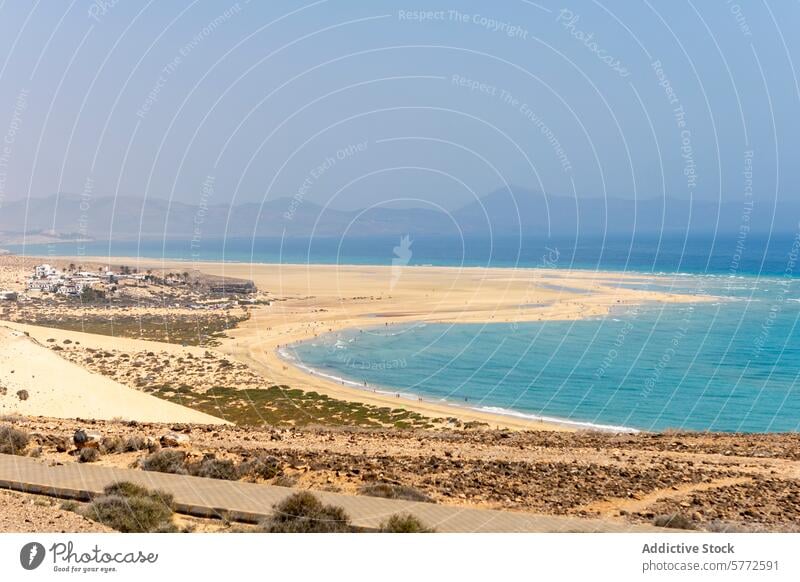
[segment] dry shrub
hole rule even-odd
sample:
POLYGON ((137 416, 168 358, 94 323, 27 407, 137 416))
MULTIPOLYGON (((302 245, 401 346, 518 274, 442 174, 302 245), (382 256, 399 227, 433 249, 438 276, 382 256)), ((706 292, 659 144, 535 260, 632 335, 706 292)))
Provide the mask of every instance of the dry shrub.
POLYGON ((120 436, 111 436, 109 437, 104 437, 101 441, 100 448, 104 454, 117 454, 125 452, 125 442, 120 436))
POLYGON ((678 513, 671 514, 661 515, 655 517, 653 522, 655 526, 659 527, 679 529, 690 530, 698 529, 696 525, 690 518, 678 513))
POLYGON ((310 493, 303 491, 290 496, 274 506, 274 513, 272 517, 261 522, 259 530, 270 533, 343 533, 355 531, 350 524, 350 518, 340 506, 325 505, 310 493))
POLYGON ((142 463, 142 469, 149 471, 153 471, 165 473, 182 474, 189 473, 185 467, 186 453, 182 451, 169 449, 163 449, 147 456, 142 463))
POLYGON ((2 425, 0 428, 0 453, 4 454, 19 455, 24 455, 24 452, 30 440, 29 435, 25 432, 8 425, 2 425))
POLYGON ((136 435, 128 437, 125 441, 124 446, 125 452, 131 452, 143 450, 148 448, 147 440, 143 437, 136 435))
POLYGON ((209 478, 227 480, 237 480, 239 477, 239 472, 235 464, 232 460, 224 459, 217 459, 212 457, 208 457, 196 463, 187 464, 186 469, 190 475, 209 478))
POLYGON ((83 448, 80 452, 78 457, 78 461, 82 463, 89 463, 98 461, 101 457, 101 454, 99 450, 94 448, 83 448))
POLYGON ((240 475, 254 479, 270 480, 283 474, 280 461, 272 456, 264 455, 242 462, 239 468, 240 475))
POLYGON ((426 527, 416 516, 406 513, 404 514, 396 514, 391 516, 385 521, 381 523, 379 531, 382 533, 432 533, 436 530, 426 527))
POLYGON ((168 532, 176 531, 172 521, 174 507, 172 495, 159 491, 151 491, 141 486, 128 482, 119 482, 106 487, 103 495, 97 498, 89 504, 84 513, 87 517, 121 532, 128 533, 145 533, 168 532))
POLYGON ((373 483, 362 486, 358 491, 363 495, 393 499, 399 499, 411 501, 428 502, 434 501, 427 494, 420 490, 410 486, 389 484, 390 483, 373 483))

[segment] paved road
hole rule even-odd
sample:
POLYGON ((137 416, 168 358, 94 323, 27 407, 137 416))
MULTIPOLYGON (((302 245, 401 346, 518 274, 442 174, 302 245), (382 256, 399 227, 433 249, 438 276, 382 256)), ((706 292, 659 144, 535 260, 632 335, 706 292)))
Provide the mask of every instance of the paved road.
MULTIPOLYGON (((178 512, 199 516, 218 516, 223 513, 232 521, 256 522, 271 514, 273 505, 294 492, 291 488, 143 471, 139 470, 73 463, 57 465, 31 458, 0 454, 0 488, 85 500, 99 493, 111 482, 125 480, 171 493, 174 497, 178 512)), ((390 515, 401 512, 412 513, 429 526, 441 532, 586 532, 665 531, 651 526, 633 526, 620 522, 541 515, 527 513, 461 508, 452 506, 313 491, 323 502, 340 506, 351 516, 354 525, 373 530, 390 515)))

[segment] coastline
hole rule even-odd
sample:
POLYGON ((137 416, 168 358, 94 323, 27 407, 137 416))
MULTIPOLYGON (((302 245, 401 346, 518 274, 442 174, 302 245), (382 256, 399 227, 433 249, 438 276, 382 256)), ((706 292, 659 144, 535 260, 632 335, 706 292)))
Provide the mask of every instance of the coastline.
MULTIPOLYGON (((446 264, 442 262, 431 262, 404 268, 437 269, 516 270, 559 271, 565 272, 625 275, 634 278, 701 278, 755 280, 787 278, 784 270, 758 272, 741 270, 732 273, 730 267, 720 268, 716 270, 682 270, 678 271, 660 270, 649 270, 642 265, 638 267, 627 264, 618 268, 611 265, 599 265, 595 262, 571 263, 565 267, 543 265, 541 261, 528 263, 521 261, 517 263, 505 263, 497 261, 490 266, 469 263, 455 264, 446 264)), ((249 265, 298 267, 315 266, 358 268, 369 267, 391 267, 389 263, 380 264, 366 260, 362 262, 342 262, 337 259, 329 262, 310 262, 306 260, 279 257, 281 262, 251 260, 253 258, 228 258, 216 257, 200 259, 140 254, 118 255, 104 255, 88 254, 84 255, 62 254, 21 253, 20 245, 7 245, 11 249, 0 246, 0 254, 12 255, 30 259, 55 260, 72 260, 99 263, 114 263, 135 264, 139 267, 169 265, 173 267, 203 264, 249 265)), ((74 243, 75 240, 55 243, 47 243, 48 247, 74 243)), ((800 279, 800 274, 793 274, 789 279, 800 279)), ((647 260, 646 265, 652 266, 652 262, 647 260)), ((38 243, 29 246, 43 246, 38 243)), ((704 268, 709 266, 703 263, 704 268)))
MULTIPOLYGON (((252 367, 274 384, 321 393, 334 398, 383 407, 404 408, 433 418, 456 418, 463 422, 476 422, 503 429, 574 431, 600 428, 547 418, 531 418, 520 412, 471 408, 454 403, 403 397, 392 392, 370 391, 303 370, 280 355, 284 347, 335 331, 373 327, 379 322, 386 326, 416 322, 441 323, 513 323, 581 319, 605 316, 615 308, 646 303, 698 303, 717 299, 713 297, 642 290, 617 286, 625 281, 648 279, 656 276, 607 271, 465 267, 404 266, 399 272, 391 266, 302 265, 164 261, 139 258, 134 265, 139 268, 167 269, 184 268, 189 264, 202 273, 253 280, 260 290, 268 292, 273 304, 252 309, 250 319, 228 332, 229 337, 216 349, 252 367)), ((129 257, 80 257, 80 261, 115 264, 130 263, 129 257)))
MULTIPOLYGON (((512 409, 487 405, 478 407, 466 405, 444 399, 432 400, 424 400, 422 395, 394 391, 388 386, 373 386, 372 390, 363 387, 353 380, 332 375, 307 365, 298 363, 295 358, 286 352, 285 347, 277 350, 278 357, 290 365, 318 378, 340 383, 369 394, 373 393, 392 398, 398 398, 404 402, 411 401, 437 403, 456 410, 482 414, 488 414, 501 417, 557 426, 565 430, 588 430, 619 433, 636 434, 644 431, 632 427, 601 424, 584 421, 572 420, 527 413, 512 409)), ((286 347, 289 348, 310 340, 302 340, 286 347)))
MULTIPOLYGON (((646 430, 638 434, 559 423, 557 419, 520 417, 505 409, 469 409, 459 402, 427 402, 383 392, 365 392, 356 371, 354 385, 311 374, 281 359, 290 344, 342 329, 398 325, 389 335, 420 322, 470 323, 475 330, 490 322, 578 320, 582 318, 611 319, 645 302, 655 312, 674 302, 663 314, 693 310, 689 303, 717 301, 699 286, 676 284, 687 296, 641 290, 670 290, 669 279, 652 286, 649 278, 602 272, 410 268, 391 286, 392 268, 253 265, 216 264, 198 265, 205 272, 255 279, 261 288, 259 302, 219 346, 183 344, 176 336, 164 339, 48 325, 38 320, 37 310, 48 310, 51 318, 117 319, 131 309, 138 317, 153 309, 158 317, 171 317, 184 308, 183 303, 161 305, 156 292, 142 304, 83 305, 65 301, 35 303, 30 318, 8 325, 42 346, 51 345, 64 365, 82 371, 80 396, 85 400, 89 375, 139 393, 138 377, 151 385, 181 384, 197 394, 219 385, 242 390, 240 398, 222 398, 214 409, 154 391, 161 399, 140 409, 167 414, 158 403, 165 400, 204 412, 241 409, 251 415, 228 418, 234 425, 184 422, 170 414, 159 423, 118 421, 118 410, 107 420, 84 420, 86 407, 53 417, 41 416, 43 395, 32 391, 29 403, 37 408, 13 420, 17 427, 44 441, 41 462, 69 465, 77 460, 52 444, 87 424, 108 439, 159 439, 169 431, 188 435, 187 459, 216 458, 243 468, 260 454, 279 461, 279 476, 259 479, 260 484, 363 496, 371 483, 384 478, 418 491, 443 506, 531 512, 544 516, 597 517, 611 528, 654 523, 654 516, 682 513, 697 530, 718 531, 720 521, 752 531, 797 531, 797 507, 789 502, 796 491, 797 439, 791 434, 740 434, 646 430), (277 409, 275 399, 261 399, 261 388, 284 393, 277 409), (369 411, 343 401, 371 403, 385 412, 369 411), (293 394, 267 387, 281 382, 293 386, 293 394), (474 430, 460 422, 439 417, 487 423, 474 430), (424 414, 426 418, 410 420, 399 408, 424 414), (331 415, 324 398, 309 391, 336 398, 331 415)), ((97 464, 109 468, 126 468, 144 459, 147 452, 104 453, 97 464)), ((20 274, 35 265, 11 262, 0 270, 6 284, 20 288, 20 274)), ((60 398, 66 374, 61 372, 44 386, 60 398)), ((94 398, 109 405, 119 402, 111 394, 94 398)), ((380 372, 367 378, 375 385, 386 379, 380 372)), ((391 350, 379 357, 398 358, 405 355, 391 350)), ((127 405, 122 412, 133 417, 134 407, 127 405)), ((469 402, 480 402, 480 393, 473 392, 469 402)), ((496 326, 502 334, 512 326, 496 326)))

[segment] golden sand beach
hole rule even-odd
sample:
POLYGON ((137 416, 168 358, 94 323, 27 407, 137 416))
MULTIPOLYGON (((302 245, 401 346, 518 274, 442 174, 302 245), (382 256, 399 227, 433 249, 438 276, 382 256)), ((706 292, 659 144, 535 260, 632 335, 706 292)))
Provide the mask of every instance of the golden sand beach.
MULTIPOLYGON (((605 315, 616 307, 653 302, 708 302, 709 297, 636 290, 619 285, 649 279, 644 275, 604 272, 537 269, 418 267, 319 265, 246 264, 204 262, 191 264, 191 268, 207 274, 253 280, 260 290, 269 292, 272 305, 256 309, 249 320, 227 334, 231 337, 219 349, 258 370, 275 383, 323 393, 335 398, 382 406, 403 407, 430 416, 453 416, 465 421, 485 422, 495 428, 572 430, 567 425, 495 414, 437 402, 410 399, 345 385, 309 373, 289 363, 279 355, 280 347, 342 329, 392 325, 417 321, 448 323, 503 323, 577 319, 605 315)), ((187 269, 185 262, 153 262, 143 258, 138 268, 187 269)))

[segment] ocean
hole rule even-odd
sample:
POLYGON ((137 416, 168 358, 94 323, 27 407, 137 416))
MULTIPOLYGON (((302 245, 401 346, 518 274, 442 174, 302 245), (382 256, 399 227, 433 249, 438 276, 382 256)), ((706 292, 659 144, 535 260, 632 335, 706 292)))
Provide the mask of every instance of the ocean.
MULTIPOLYGON (((710 303, 635 306, 619 310, 604 317, 580 321, 507 324, 411 324, 343 331, 292 346, 284 355, 302 367, 356 386, 506 414, 556 420, 582 427, 607 427, 643 430, 685 430, 739 432, 779 432, 800 430, 800 330, 800 280, 796 279, 798 240, 791 236, 756 239, 683 239, 602 240, 507 239, 458 241, 427 238, 412 241, 410 265, 512 266, 609 270, 654 274, 655 278, 624 283, 645 288, 712 295, 722 299, 710 303)), ((210 241, 193 250, 186 241, 91 243, 81 249, 85 255, 166 257, 171 259, 343 264, 391 264, 396 239, 351 239, 344 240, 284 241, 273 239, 210 241)), ((26 254, 75 255, 75 246, 26 247, 26 254)))
MULTIPOLYGON (((586 236, 582 237, 497 237, 491 238, 411 237, 409 265, 573 268, 595 270, 630 271, 649 273, 683 273, 737 275, 783 275, 787 266, 788 256, 795 243, 795 235, 743 236, 729 237, 694 236, 689 238, 674 235, 625 237, 586 236)), ((310 239, 254 238, 201 239, 194 241, 184 239, 95 241, 91 242, 3 246, 16 254, 43 256, 102 256, 158 258, 187 261, 220 261, 270 263, 357 264, 390 265, 395 257, 393 250, 399 243, 399 237, 350 237, 340 238, 319 237, 310 239)))

